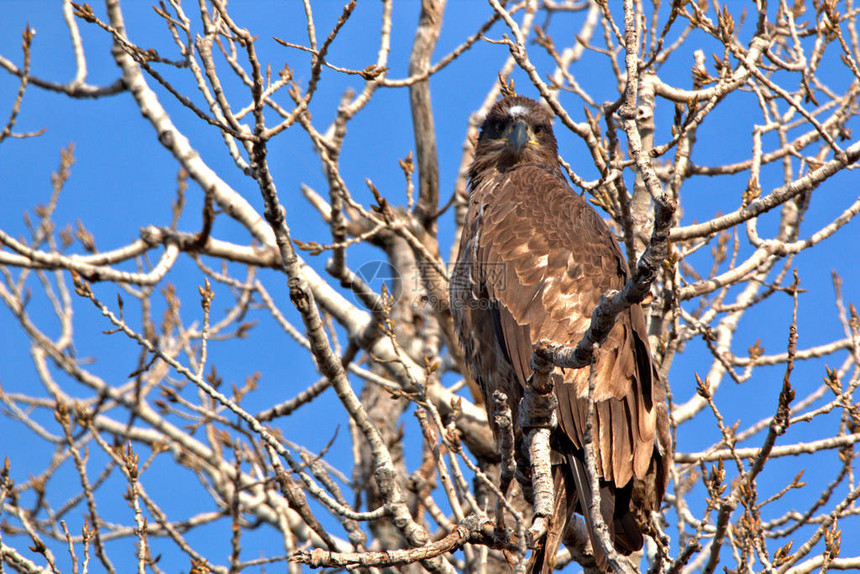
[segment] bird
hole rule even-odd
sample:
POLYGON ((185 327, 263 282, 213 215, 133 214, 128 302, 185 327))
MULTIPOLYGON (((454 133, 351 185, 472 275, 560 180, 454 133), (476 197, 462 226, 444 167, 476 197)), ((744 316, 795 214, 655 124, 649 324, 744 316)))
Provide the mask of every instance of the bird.
MULTIPOLYGON (((567 347, 576 345, 590 325, 592 312, 606 290, 620 290, 630 276, 626 261, 613 234, 595 209, 569 186, 561 168, 551 113, 542 103, 508 92, 491 107, 482 123, 469 173, 468 206, 449 286, 451 312, 468 370, 480 387, 492 429, 498 443, 493 393, 502 390, 511 409, 518 452, 522 452, 525 433, 517 425, 519 403, 530 375, 533 346, 539 341, 567 347)), ((626 556, 641 549, 651 512, 659 510, 668 482, 671 442, 664 387, 651 356, 644 314, 636 303, 620 314, 600 349, 595 363, 593 444, 600 487, 601 512, 616 551, 626 556)), ((585 467, 583 438, 587 423, 589 368, 552 371, 558 425, 550 431, 555 509, 540 551, 533 550, 529 569, 549 573, 573 513, 583 514, 598 564, 606 566, 606 558, 599 550, 587 508, 592 498, 585 467)))

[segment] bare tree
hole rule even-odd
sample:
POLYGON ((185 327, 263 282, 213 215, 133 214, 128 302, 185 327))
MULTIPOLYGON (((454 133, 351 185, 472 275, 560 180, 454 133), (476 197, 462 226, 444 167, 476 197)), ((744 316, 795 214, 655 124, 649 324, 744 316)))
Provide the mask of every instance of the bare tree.
MULTIPOLYGON (((489 431, 483 405, 463 367, 448 308, 448 270, 466 210, 466 175, 480 119, 503 89, 535 94, 556 114, 562 161, 573 184, 606 214, 634 269, 654 233, 668 227, 668 257, 651 260, 653 275, 644 279, 651 346, 668 390, 675 445, 673 483, 640 563, 616 564, 618 570, 803 572, 860 568, 855 444, 860 440, 860 315, 844 297, 840 274, 856 268, 859 200, 856 174, 860 50, 854 1, 713 3, 684 1, 492 0, 487 4, 422 0, 415 29, 397 27, 393 0, 372 3, 380 18, 375 28, 349 28, 366 3, 349 2, 332 17, 332 3, 301 2, 306 37, 282 37, 276 22, 239 18, 250 11, 220 0, 155 3, 160 50, 134 40, 142 33, 116 0, 97 9, 63 0, 76 69, 70 83, 52 82, 30 64, 35 34, 24 28, 21 53, 0 55, 0 66, 18 87, 6 94, 0 153, 42 133, 19 131, 35 90, 74 100, 117 97, 133 103, 178 171, 174 191, 154 191, 148 200, 170 206, 171 221, 146 224, 134 238, 91 234, 83 215, 73 225, 56 215, 76 158, 73 146, 62 150, 51 193, 34 197, 25 236, 16 236, 17 214, 0 214, 2 333, 3 450, 18 442, 42 446, 33 455, 8 457, 0 475, 0 572, 161 571, 223 572, 310 567, 444 572, 525 569, 532 511, 516 484, 502 497, 498 475, 512 472, 489 431), (411 114, 386 124, 415 138, 398 156, 362 153, 362 173, 344 169, 345 155, 369 143, 375 126, 357 121, 384 99, 407 102, 411 114), (289 136, 310 144, 324 175, 324 186, 286 189, 269 154, 289 136), (450 91, 481 99, 458 134, 435 127, 458 99, 431 100, 431 87, 456 83, 450 91), (249 341, 277 352, 274 372, 238 371, 223 357, 249 341), (114 81, 89 83, 85 38, 109 39, 114 81), (349 69, 330 55, 348 33, 361 34, 363 65, 349 69), (435 50, 450 11, 468 12, 471 32, 435 50), (843 254, 830 289, 804 277, 821 274, 821 253, 843 254), (304 410, 344 427, 333 439, 308 423, 289 426, 304 410), (130 351, 137 357, 127 377, 105 376, 101 366, 130 351), (6 343, 26 338, 31 365, 13 370, 6 343), (396 165, 403 178, 382 189, 373 183, 382 164, 396 165), (391 52, 412 37, 407 69, 396 75, 391 52), (392 279, 380 287, 361 265, 388 264, 392 279), (214 137, 228 162, 204 158, 198 148, 214 137), (290 232, 312 213, 320 220, 311 239, 290 232), (442 149, 460 155, 457 174, 440 169, 442 149), (842 333, 822 339, 821 316, 841 321, 842 333), (168 493, 182 486, 203 502, 182 505, 168 493), (766 349, 757 339, 777 332, 784 350, 766 349), (223 372, 244 372, 245 382, 227 384, 223 372), (311 367, 320 378, 307 382, 294 373, 311 367), (181 295, 197 285, 200 299, 181 295)), ((595 568, 592 549, 579 520, 557 562, 595 568)), ((108 186, 92 190, 92 201, 120 204, 128 199, 108 186)), ((24 191, 4 180, 0 199, 24 191)))

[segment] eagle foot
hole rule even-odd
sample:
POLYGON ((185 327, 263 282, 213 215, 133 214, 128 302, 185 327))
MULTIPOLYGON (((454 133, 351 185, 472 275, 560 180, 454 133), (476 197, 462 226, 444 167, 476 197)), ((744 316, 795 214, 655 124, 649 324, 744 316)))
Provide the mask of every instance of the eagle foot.
POLYGON ((536 342, 533 346, 533 353, 530 362, 530 367, 535 370, 550 373, 555 365, 554 360, 559 351, 565 348, 563 345, 553 342, 549 339, 543 338, 536 342))
POLYGON ((559 346, 544 339, 534 345, 533 353, 530 362, 530 367, 537 373, 547 374, 551 372, 555 366, 551 359, 554 353, 559 346))
POLYGON ((549 392, 545 393, 535 391, 531 387, 527 387, 521 400, 519 406, 518 421, 519 427, 525 431, 528 429, 543 428, 551 429, 557 427, 557 421, 556 410, 558 406, 558 402, 550 387, 549 392))

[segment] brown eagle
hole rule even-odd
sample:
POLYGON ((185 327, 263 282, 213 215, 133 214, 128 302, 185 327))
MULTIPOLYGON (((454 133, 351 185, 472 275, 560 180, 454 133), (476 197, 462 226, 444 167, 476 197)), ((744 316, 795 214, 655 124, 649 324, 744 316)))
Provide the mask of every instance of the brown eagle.
MULTIPOLYGON (((610 289, 620 290, 629 276, 623 253, 599 214, 568 185, 560 168, 550 113, 532 99, 510 95, 496 102, 484 119, 470 172, 469 205, 450 288, 452 314, 469 369, 481 388, 495 435, 493 391, 506 393, 516 426, 518 406, 529 375, 534 342, 544 339, 566 346, 575 346, 586 331, 601 294, 610 289)), ((641 548, 650 511, 659 510, 668 479, 670 440, 664 390, 651 359, 643 313, 638 304, 621 313, 600 351, 596 366, 594 447, 601 488, 601 510, 617 552, 627 555, 641 548)), ((594 542, 587 506, 591 496, 585 472, 582 438, 586 428, 589 368, 553 372, 559 426, 551 434, 556 516, 551 517, 547 537, 530 567, 547 572, 554 566, 556 552, 572 513, 583 513, 594 542)), ((517 427, 514 435, 521 453, 523 433, 517 427)), ((605 560, 593 544, 599 564, 605 560)))

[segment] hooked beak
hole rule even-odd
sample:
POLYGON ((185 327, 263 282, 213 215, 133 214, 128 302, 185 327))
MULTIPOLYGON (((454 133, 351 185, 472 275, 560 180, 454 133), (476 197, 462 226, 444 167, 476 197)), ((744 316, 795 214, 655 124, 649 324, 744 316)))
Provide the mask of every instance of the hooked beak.
POLYGON ((519 155, 521 151, 529 141, 529 136, 527 127, 525 122, 521 120, 515 121, 515 123, 508 137, 508 143, 513 146, 515 154, 519 155))

